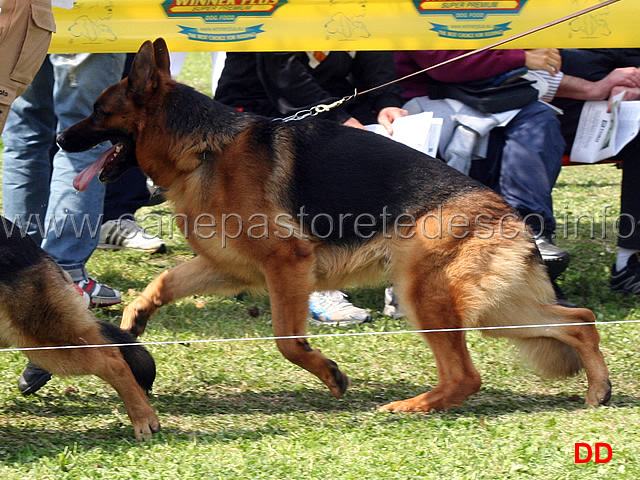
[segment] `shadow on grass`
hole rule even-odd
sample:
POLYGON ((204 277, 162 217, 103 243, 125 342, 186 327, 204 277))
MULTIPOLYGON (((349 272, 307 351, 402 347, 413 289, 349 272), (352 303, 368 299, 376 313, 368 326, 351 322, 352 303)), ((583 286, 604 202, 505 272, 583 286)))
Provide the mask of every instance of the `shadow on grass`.
MULTIPOLYGON (((302 413, 333 414, 354 414, 373 413, 377 407, 395 399, 405 398, 422 393, 424 389, 406 381, 383 385, 373 391, 371 384, 361 385, 357 382, 344 400, 336 400, 321 388, 306 388, 295 390, 245 391, 237 393, 191 392, 180 394, 165 393, 152 398, 152 403, 161 417, 179 414, 181 418, 188 418, 188 424, 202 426, 192 431, 175 425, 177 417, 157 435, 144 445, 197 440, 208 443, 225 443, 237 440, 258 441, 267 436, 286 435, 291 428, 298 428, 297 419, 290 423, 281 415, 302 413), (218 422, 228 416, 246 415, 248 425, 236 420, 231 428, 228 421, 218 422)), ((30 426, 28 419, 20 418, 20 426, 0 424, 0 436, 3 440, 1 462, 6 465, 31 463, 41 457, 50 458, 63 453, 72 443, 79 453, 99 447, 113 455, 139 445, 134 439, 132 429, 124 414, 114 417, 114 408, 122 408, 117 397, 90 398, 91 404, 83 403, 81 396, 72 396, 72 406, 59 397, 38 397, 31 399, 20 399, 0 410, 0 415, 46 417, 63 417, 64 428, 57 427, 30 426), (73 430, 73 418, 84 419, 83 426, 93 418, 99 426, 73 430)), ((583 410, 583 398, 566 394, 530 394, 490 388, 482 390, 468 399, 463 406, 431 415, 376 413, 379 423, 451 421, 464 417, 482 417, 514 414, 561 413, 583 410)), ((611 405, 621 408, 632 408, 640 405, 640 397, 615 394, 611 405)), ((332 421, 332 428, 340 428, 341 420, 332 421)), ((353 428, 349 422, 344 428, 353 428)))
MULTIPOLYGON (((223 391, 228 386, 209 386, 209 391, 219 387, 218 392, 210 391, 166 392, 151 396, 151 402, 159 414, 187 416, 242 415, 249 414, 278 415, 303 412, 328 413, 353 413, 371 411, 391 401, 413 397, 431 389, 404 381, 387 384, 361 384, 356 380, 344 399, 336 399, 320 385, 316 388, 298 388, 294 390, 268 390, 235 392, 223 391)), ((548 394, 515 392, 507 389, 485 388, 468 398, 462 406, 450 410, 448 414, 482 415, 495 414, 550 412, 555 410, 570 411, 584 408, 584 396, 571 393, 548 394)), ((69 417, 89 418, 96 416, 113 414, 115 408, 124 408, 117 396, 96 396, 68 395, 64 397, 36 395, 28 398, 17 397, 12 404, 0 408, 0 415, 22 416, 29 415, 40 418, 69 417)), ((640 406, 640 397, 631 395, 614 393, 611 405, 620 408, 640 406)))

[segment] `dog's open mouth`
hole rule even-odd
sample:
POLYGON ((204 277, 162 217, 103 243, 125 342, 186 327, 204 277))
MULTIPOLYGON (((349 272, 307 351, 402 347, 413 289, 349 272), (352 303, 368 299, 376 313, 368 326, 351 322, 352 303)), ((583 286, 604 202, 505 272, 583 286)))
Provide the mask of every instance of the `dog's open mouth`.
POLYGON ((75 176, 73 183, 74 188, 79 191, 85 191, 93 178, 99 173, 99 180, 103 183, 108 183, 113 181, 120 177, 125 171, 136 164, 133 145, 126 141, 119 141, 100 156, 95 162, 75 176))

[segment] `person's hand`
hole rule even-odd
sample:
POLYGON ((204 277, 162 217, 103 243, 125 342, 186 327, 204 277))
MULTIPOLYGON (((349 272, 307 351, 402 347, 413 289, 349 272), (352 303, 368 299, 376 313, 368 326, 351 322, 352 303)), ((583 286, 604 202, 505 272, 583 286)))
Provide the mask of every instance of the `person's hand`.
POLYGON ((640 69, 635 67, 616 68, 605 77, 596 83, 596 87, 600 92, 601 98, 605 99, 608 98, 609 110, 611 106, 612 98, 621 92, 626 91, 623 100, 635 100, 639 98, 638 93, 640 90, 640 69))
POLYGON ((541 49, 525 50, 525 66, 530 70, 544 70, 555 76, 560 71, 562 62, 560 54, 558 49, 553 48, 551 49, 541 49))
POLYGON ((624 92, 623 101, 627 101, 636 100, 640 99, 640 88, 633 88, 622 86, 616 86, 611 89, 610 95, 608 99, 608 112, 610 112, 614 97, 619 93, 624 92))
POLYGON ((344 125, 356 128, 365 129, 364 125, 358 121, 358 120, 353 117, 351 117, 342 124, 344 125))
POLYGON ((380 125, 384 126, 390 136, 393 133, 392 124, 395 119, 408 115, 410 113, 406 110, 401 108, 395 107, 385 107, 380 111, 378 115, 377 120, 380 125))

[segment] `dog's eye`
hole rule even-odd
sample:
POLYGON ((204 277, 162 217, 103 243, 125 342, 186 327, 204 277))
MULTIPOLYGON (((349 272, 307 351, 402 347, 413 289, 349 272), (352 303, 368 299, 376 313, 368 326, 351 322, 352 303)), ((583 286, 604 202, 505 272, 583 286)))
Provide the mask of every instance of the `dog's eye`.
POLYGON ((103 110, 99 108, 96 108, 93 114, 95 119, 102 119, 109 116, 109 114, 103 110))

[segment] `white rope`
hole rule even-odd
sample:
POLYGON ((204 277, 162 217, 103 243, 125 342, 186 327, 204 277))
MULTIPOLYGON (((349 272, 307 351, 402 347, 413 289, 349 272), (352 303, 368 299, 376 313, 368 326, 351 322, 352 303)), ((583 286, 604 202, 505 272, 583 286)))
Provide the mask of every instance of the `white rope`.
POLYGON ((84 345, 45 346, 41 347, 11 348, 0 349, 0 353, 5 352, 18 352, 91 348, 119 347, 136 346, 163 345, 173 345, 178 344, 187 345, 201 343, 225 343, 255 341, 272 341, 279 340, 346 337, 382 335, 390 335, 424 333, 440 333, 518 329, 527 328, 545 328, 569 326, 577 326, 596 325, 601 326, 619 324, 635 324, 640 323, 640 319, 636 320, 624 320, 605 322, 556 323, 552 324, 517 325, 474 327, 410 330, 387 331, 377 332, 357 332, 322 334, 313 334, 281 336, 247 337, 209 339, 158 341, 123 343, 84 345))

